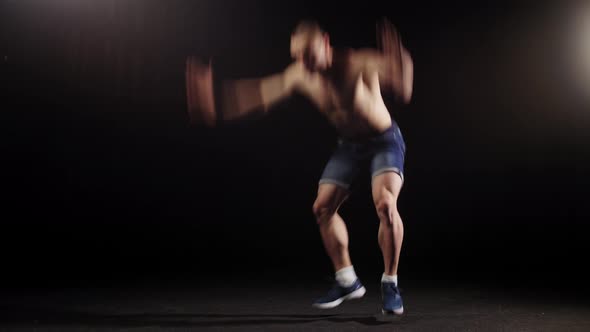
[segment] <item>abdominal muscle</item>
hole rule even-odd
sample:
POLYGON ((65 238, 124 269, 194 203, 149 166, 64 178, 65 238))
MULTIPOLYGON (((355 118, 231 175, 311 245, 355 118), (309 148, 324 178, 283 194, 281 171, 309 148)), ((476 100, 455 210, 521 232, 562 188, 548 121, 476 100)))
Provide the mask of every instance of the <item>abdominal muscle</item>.
POLYGON ((385 105, 382 100, 376 100, 370 105, 364 104, 361 106, 346 108, 332 108, 328 110, 323 110, 329 121, 335 128, 342 137, 353 139, 370 137, 382 133, 391 126, 393 121, 389 112, 385 105))

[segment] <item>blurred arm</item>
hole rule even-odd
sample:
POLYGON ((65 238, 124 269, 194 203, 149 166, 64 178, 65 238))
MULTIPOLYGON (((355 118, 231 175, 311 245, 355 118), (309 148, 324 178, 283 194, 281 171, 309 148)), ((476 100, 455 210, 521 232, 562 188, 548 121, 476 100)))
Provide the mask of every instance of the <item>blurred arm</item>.
POLYGON ((413 61, 411 55, 406 49, 402 47, 401 56, 401 66, 396 65, 400 61, 400 57, 393 57, 387 54, 382 54, 381 57, 382 57, 380 67, 378 71, 381 77, 382 75, 385 86, 389 88, 404 104, 408 104, 411 100, 413 92, 413 78, 414 74, 413 61))
POLYGON ((219 118, 225 121, 239 118, 250 113, 260 111, 266 112, 277 102, 291 95, 299 84, 301 76, 301 70, 296 63, 289 66, 283 71, 266 77, 230 80, 223 80, 218 88, 214 86, 214 80, 211 62, 205 63, 192 56, 187 58, 186 69, 186 93, 189 118, 192 124, 203 124, 210 127, 215 126, 219 118))
POLYGON ((283 71, 272 75, 258 78, 254 78, 231 80, 226 80, 222 82, 221 92, 221 100, 223 120, 232 120, 253 112, 262 111, 266 113, 278 102, 283 99, 290 96, 295 90, 298 83, 296 64, 292 64, 283 71))
POLYGON ((409 103, 413 90, 413 81, 414 71, 412 58, 408 50, 402 45, 401 38, 395 26, 386 19, 382 19, 377 24, 377 36, 378 52, 375 52, 368 62, 370 67, 378 71, 382 86, 391 91, 404 103, 409 103))

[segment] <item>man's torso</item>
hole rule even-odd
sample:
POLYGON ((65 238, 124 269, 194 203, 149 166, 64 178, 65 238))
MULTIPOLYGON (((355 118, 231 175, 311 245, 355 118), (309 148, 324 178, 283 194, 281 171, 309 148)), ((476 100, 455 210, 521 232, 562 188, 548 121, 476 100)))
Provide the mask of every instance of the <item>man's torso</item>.
POLYGON ((371 75, 377 75, 369 70, 365 58, 359 55, 358 51, 350 50, 340 55, 328 73, 310 72, 301 67, 300 91, 309 98, 326 117, 342 136, 351 138, 371 136, 384 131, 392 125, 392 119, 383 101, 378 85, 372 84, 371 75))

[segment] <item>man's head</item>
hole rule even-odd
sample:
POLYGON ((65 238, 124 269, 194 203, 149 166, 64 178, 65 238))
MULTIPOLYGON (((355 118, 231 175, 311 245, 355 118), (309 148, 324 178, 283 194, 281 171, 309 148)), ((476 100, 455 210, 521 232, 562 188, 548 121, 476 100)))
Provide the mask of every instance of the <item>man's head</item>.
POLYGON ((324 70, 330 66, 332 59, 332 50, 330 45, 329 36, 315 21, 304 20, 299 22, 291 34, 291 41, 290 46, 292 58, 298 61, 302 61, 309 70, 313 71, 324 70))

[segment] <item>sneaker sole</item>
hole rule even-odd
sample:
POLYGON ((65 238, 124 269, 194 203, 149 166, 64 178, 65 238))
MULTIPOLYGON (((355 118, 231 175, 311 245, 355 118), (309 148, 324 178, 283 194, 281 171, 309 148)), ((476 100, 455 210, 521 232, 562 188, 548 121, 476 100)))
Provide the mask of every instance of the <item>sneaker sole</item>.
POLYGON ((318 304, 313 304, 312 306, 316 308, 323 309, 330 309, 336 307, 346 300, 349 300, 361 298, 365 295, 366 291, 365 287, 364 286, 360 288, 343 297, 331 302, 318 304))
POLYGON ((404 312, 404 310, 403 305, 401 308, 392 310, 393 311, 382 309, 382 314, 385 315, 389 315, 393 314, 398 315, 402 315, 404 312))

